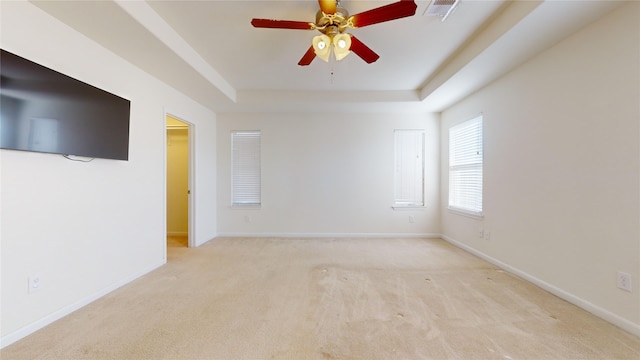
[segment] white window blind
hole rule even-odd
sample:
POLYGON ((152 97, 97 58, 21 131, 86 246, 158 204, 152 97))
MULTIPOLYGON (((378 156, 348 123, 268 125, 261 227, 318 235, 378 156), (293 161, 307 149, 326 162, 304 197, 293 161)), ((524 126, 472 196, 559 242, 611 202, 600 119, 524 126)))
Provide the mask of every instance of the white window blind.
POLYGON ((261 135, 260 131, 232 131, 232 205, 261 205, 261 160, 260 156, 261 150, 261 135))
POLYGON ((483 203, 483 116, 479 116, 449 129, 449 208, 482 217, 483 203))
POLYGON ((424 206, 424 201, 423 191, 424 189, 424 131, 420 130, 395 130, 394 134, 395 150, 395 175, 394 204, 398 206, 424 206))

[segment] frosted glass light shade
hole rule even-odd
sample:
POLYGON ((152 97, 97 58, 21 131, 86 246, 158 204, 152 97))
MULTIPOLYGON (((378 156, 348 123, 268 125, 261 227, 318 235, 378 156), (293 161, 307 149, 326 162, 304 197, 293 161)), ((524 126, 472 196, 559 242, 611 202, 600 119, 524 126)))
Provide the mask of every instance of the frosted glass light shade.
POLYGON ((351 36, 348 34, 339 34, 333 37, 334 51, 336 60, 341 60, 345 57, 350 54, 351 40, 351 36))
POLYGON ((312 41, 313 48, 316 55, 317 56, 326 62, 328 62, 331 51, 330 43, 331 45, 331 40, 328 36, 323 34, 324 35, 319 35, 314 37, 312 41))

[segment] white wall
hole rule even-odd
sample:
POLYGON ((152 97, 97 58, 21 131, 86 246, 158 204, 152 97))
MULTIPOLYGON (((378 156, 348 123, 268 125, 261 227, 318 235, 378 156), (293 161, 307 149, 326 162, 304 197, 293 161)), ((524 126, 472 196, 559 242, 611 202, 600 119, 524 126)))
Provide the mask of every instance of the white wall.
POLYGON ((640 334, 640 108, 640 2, 631 2, 568 38, 489 86, 442 113, 441 135, 442 231, 446 238, 509 267, 533 281, 636 334, 640 334), (484 114, 485 134, 484 201, 485 219, 481 221, 450 213, 446 210, 448 190, 448 128, 481 112, 484 114), (616 288, 617 271, 627 272, 633 276, 633 293, 616 288), (491 234, 489 241, 476 236, 480 227, 491 234))
POLYGON ((439 132, 437 116, 423 114, 322 114, 218 114, 218 204, 219 236, 358 236, 362 235, 383 236, 426 236, 439 233, 439 194, 438 190, 439 132), (426 209, 414 211, 394 211, 391 207, 393 203, 394 159, 394 129, 425 129, 426 136, 426 209), (230 208, 230 134, 232 130, 261 130, 262 158, 262 207, 258 210, 239 210, 230 208), (415 223, 409 223, 409 215, 415 216, 415 223))
POLYGON ((1 330, 1 346, 5 346, 125 283, 165 263, 165 111, 195 123, 197 158, 196 189, 197 215, 196 243, 201 244, 216 235, 215 187, 215 146, 211 140, 215 135, 215 114, 116 56, 27 2, 3 2, 1 6, 1 47, 14 53, 131 100, 131 116, 129 162, 97 159, 88 163, 73 162, 56 155, 0 150, 1 186, 1 330), (35 273, 41 277, 41 291, 27 294, 27 278, 35 273))

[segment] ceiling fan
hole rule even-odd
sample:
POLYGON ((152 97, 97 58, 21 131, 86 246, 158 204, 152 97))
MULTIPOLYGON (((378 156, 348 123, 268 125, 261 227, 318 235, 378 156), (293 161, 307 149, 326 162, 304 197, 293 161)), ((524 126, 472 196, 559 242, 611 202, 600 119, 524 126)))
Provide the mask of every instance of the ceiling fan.
POLYGON ((336 60, 341 60, 352 51, 368 63, 373 63, 379 58, 377 54, 354 36, 345 32, 349 28, 353 29, 411 16, 415 14, 417 6, 413 0, 402 0, 350 16, 345 8, 340 5, 340 0, 318 0, 320 9, 317 13, 315 22, 264 19, 256 18, 252 19, 251 24, 257 28, 272 28, 306 30, 318 30, 321 34, 313 38, 311 46, 297 64, 303 66, 309 65, 316 56, 325 61, 329 61, 333 49, 336 60))

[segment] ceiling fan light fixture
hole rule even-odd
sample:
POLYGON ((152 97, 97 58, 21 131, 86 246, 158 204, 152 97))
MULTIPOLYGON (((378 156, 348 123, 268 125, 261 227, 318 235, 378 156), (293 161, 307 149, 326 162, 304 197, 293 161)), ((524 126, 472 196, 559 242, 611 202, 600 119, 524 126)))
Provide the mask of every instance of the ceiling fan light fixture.
POLYGON ((313 48, 316 55, 317 56, 326 62, 328 62, 331 51, 330 45, 332 40, 326 35, 322 34, 314 37, 312 41, 313 48))
MULTIPOLYGON (((316 30, 323 34, 313 38, 312 43, 298 63, 301 66, 309 65, 316 56, 324 61, 328 63, 333 51, 336 60, 340 60, 347 56, 352 51, 359 57, 369 64, 374 62, 380 57, 355 37, 344 32, 348 29, 353 29, 408 17, 415 15, 417 7, 415 0, 401 0, 352 15, 340 5, 340 0, 317 0, 320 8, 316 13, 316 22, 311 22, 257 18, 251 20, 252 26, 260 28, 308 30, 316 30)), ((448 3, 453 2, 454 7, 459 0, 429 0, 438 6, 442 2, 448 3)))
POLYGON ((337 61, 341 60, 345 57, 350 54, 351 42, 351 36, 345 33, 336 35, 333 39, 334 49, 334 53, 337 61))

